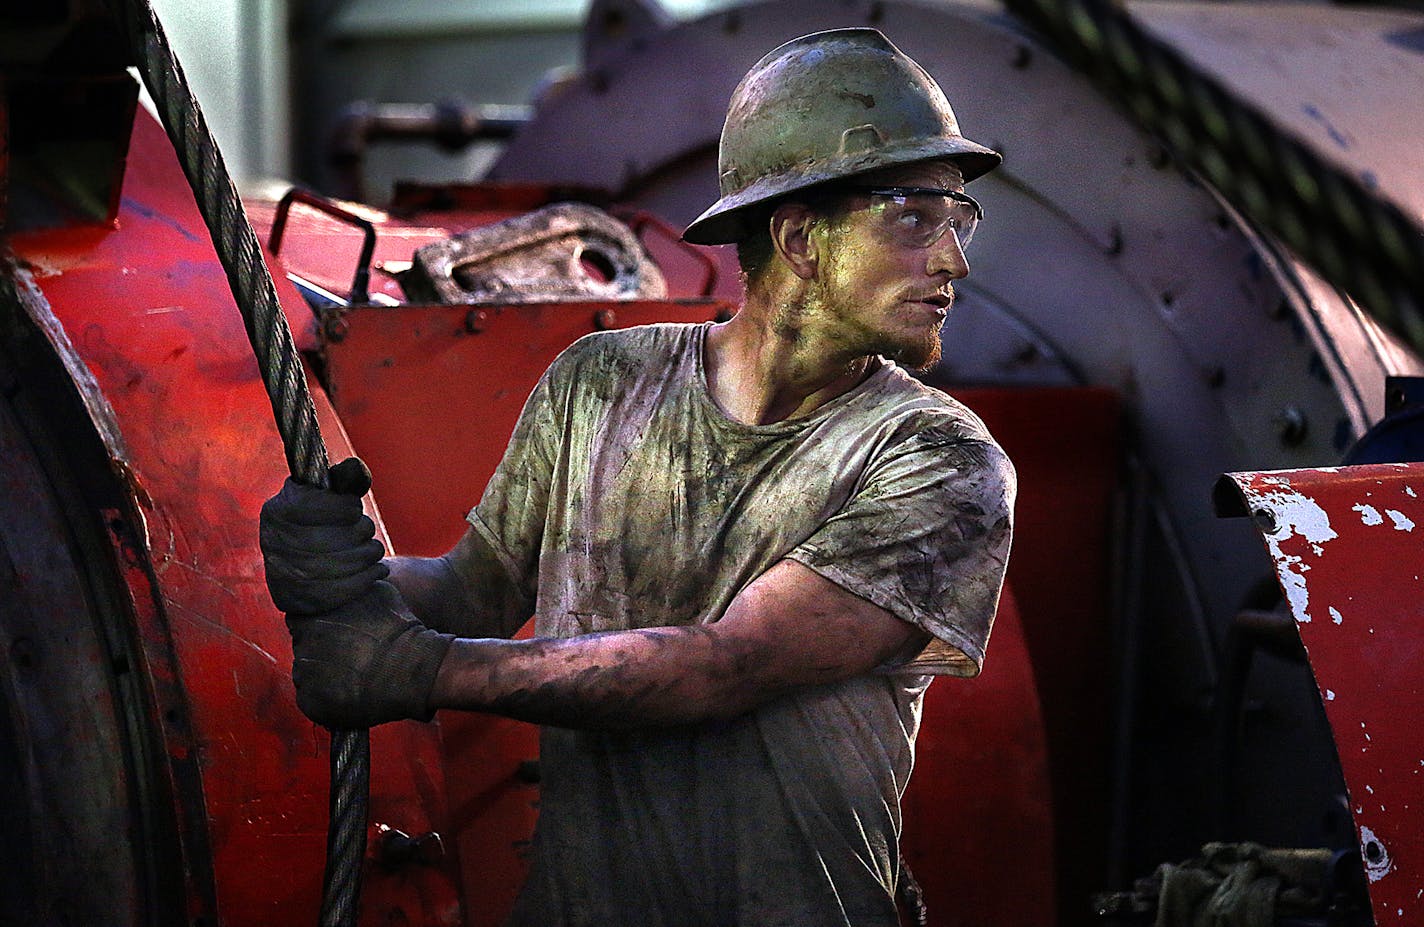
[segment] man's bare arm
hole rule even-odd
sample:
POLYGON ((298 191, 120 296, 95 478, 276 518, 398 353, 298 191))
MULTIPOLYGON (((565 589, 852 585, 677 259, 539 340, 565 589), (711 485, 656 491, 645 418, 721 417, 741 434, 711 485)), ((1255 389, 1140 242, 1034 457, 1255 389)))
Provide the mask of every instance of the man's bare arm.
POLYGON ((384 560, 390 568, 389 581, 397 588, 408 607, 423 624, 436 630, 472 638, 502 638, 512 636, 530 616, 528 607, 489 544, 473 529, 469 529, 453 549, 440 558, 391 557, 384 560))
POLYGON ((720 621, 706 625, 610 632, 556 640, 501 641, 464 639, 453 642, 436 676, 429 707, 486 711, 537 723, 579 728, 620 729, 681 724, 735 716, 796 687, 835 682, 862 674, 927 642, 926 633, 793 561, 781 561, 739 594, 720 621))

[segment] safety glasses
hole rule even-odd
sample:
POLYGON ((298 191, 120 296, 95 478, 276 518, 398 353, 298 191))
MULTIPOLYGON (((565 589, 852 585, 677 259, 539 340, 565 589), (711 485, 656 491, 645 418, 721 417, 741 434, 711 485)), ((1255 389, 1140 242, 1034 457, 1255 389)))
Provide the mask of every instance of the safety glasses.
POLYGON ((947 231, 953 231, 961 249, 967 248, 983 215, 983 209, 977 201, 965 193, 948 189, 890 186, 842 186, 837 191, 865 195, 871 198, 871 208, 878 211, 891 235, 899 243, 910 247, 925 248, 937 243, 947 231))

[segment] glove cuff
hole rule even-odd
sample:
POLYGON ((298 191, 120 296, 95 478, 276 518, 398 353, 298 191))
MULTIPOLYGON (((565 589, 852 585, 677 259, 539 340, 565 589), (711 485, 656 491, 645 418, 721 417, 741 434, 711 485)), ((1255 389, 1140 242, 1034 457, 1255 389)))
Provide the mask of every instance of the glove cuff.
POLYGON ((430 697, 438 672, 456 636, 438 632, 412 622, 410 626, 378 654, 371 667, 370 684, 366 692, 368 716, 389 720, 407 718, 429 722, 435 712, 429 707, 430 697))

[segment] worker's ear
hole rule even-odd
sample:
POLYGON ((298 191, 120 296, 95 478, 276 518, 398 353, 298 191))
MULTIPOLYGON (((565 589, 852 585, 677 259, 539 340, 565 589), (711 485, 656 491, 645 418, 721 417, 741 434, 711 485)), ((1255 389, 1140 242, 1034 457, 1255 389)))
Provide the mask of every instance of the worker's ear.
POLYGON ((772 242, 778 254, 798 277, 811 280, 815 275, 821 256, 822 241, 813 234, 817 215, 810 207, 799 203, 784 203, 775 209, 769 218, 769 230, 772 242))

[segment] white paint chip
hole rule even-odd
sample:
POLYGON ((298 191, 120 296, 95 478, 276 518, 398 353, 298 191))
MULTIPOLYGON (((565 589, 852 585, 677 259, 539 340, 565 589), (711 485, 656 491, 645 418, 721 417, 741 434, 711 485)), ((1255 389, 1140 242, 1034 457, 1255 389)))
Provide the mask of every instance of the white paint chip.
POLYGON ((1327 701, 1331 701, 1335 700, 1335 693, 1331 690, 1327 689, 1325 692, 1325 698, 1327 701))
POLYGON ((1255 495, 1252 501, 1252 509, 1265 508, 1274 516, 1276 527, 1265 539, 1278 566, 1278 575, 1296 621, 1303 623, 1310 622, 1307 584, 1304 575, 1310 568, 1301 557, 1284 553, 1280 543, 1298 534, 1309 543, 1316 557, 1323 555, 1323 544, 1339 536, 1330 526, 1328 513, 1311 498, 1292 489, 1285 479, 1272 479, 1267 481, 1273 488, 1255 495))
POLYGON ((1342 624, 1343 619, 1341 614, 1335 607, 1329 607, 1328 610, 1334 623, 1338 625, 1342 624))
POLYGON ((1414 522, 1402 513, 1396 510, 1387 509, 1385 513, 1392 521, 1396 530, 1411 532, 1415 526, 1414 522))
POLYGON ((1413 498, 1417 498, 1417 494, 1413 488, 1406 486, 1405 489, 1406 494, 1413 498))
POLYGON ((1378 511, 1373 506, 1362 504, 1356 504, 1351 508, 1361 514, 1363 524, 1367 526, 1375 526, 1383 524, 1383 518, 1378 511))

